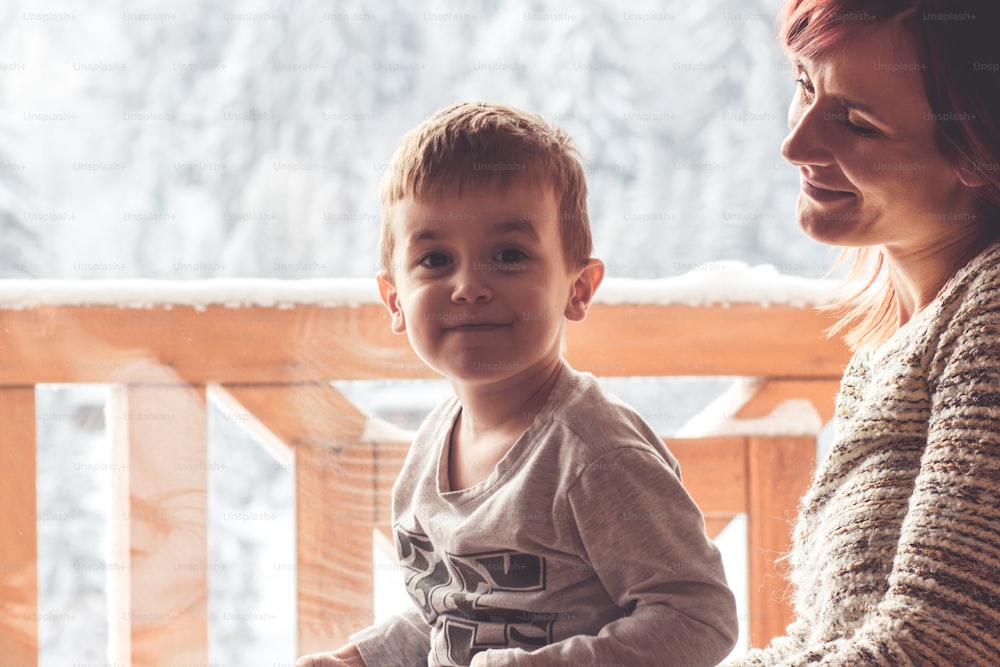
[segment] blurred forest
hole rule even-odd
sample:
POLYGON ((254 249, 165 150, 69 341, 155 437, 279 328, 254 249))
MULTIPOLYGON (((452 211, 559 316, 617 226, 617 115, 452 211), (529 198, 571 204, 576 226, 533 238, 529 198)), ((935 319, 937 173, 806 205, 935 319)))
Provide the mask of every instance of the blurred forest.
POLYGON ((434 110, 459 100, 492 100, 522 106, 569 130, 586 156, 596 251, 609 265, 609 275, 650 278, 680 274, 703 262, 725 259, 774 264, 783 274, 822 276, 831 254, 797 232, 792 217, 798 175, 778 154, 793 77, 772 36, 777 0, 721 0, 641 2, 606 0, 550 5, 536 0, 407 2, 232 0, 91 0, 70 3, 11 1, 0 10, 0 276, 74 279, 247 277, 308 278, 372 275, 378 222, 377 183, 400 136, 434 110))

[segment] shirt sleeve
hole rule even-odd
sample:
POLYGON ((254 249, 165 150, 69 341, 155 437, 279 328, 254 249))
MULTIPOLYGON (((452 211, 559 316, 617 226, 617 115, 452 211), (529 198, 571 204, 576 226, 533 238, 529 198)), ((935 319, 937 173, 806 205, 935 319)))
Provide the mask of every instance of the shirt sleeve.
POLYGON ((753 653, 735 665, 818 665, 831 667, 848 664, 862 666, 917 665, 1000 665, 1000 522, 1000 325, 1000 313, 981 306, 960 311, 952 320, 931 365, 930 404, 927 445, 921 460, 884 599, 851 635, 822 643, 800 643, 798 649, 776 658, 765 651, 753 653))
POLYGON ((380 624, 369 627, 351 636, 350 641, 355 644, 368 667, 398 666, 403 667, 426 667, 430 650, 430 627, 416 607, 412 607, 380 624))
POLYGON ((734 596, 727 585, 718 550, 706 536, 703 516, 668 464, 656 453, 638 448, 621 448, 595 460, 571 487, 569 501, 576 525, 580 555, 595 570, 611 598, 630 613, 604 627, 595 637, 578 635, 531 652, 520 649, 489 650, 485 654, 485 665, 555 666, 573 664, 623 664, 636 667, 671 665, 715 665, 730 652, 738 633, 734 596))

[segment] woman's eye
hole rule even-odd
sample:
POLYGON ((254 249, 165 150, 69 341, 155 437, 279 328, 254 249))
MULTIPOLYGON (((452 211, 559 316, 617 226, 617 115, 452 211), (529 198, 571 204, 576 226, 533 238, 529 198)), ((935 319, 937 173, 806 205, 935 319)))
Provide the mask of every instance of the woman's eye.
MULTIPOLYGON (((849 131, 861 137, 875 137, 880 135, 879 131, 864 125, 859 125, 849 120, 849 115, 846 111, 838 114, 830 114, 831 117, 835 116, 842 121, 849 131)), ((803 98, 806 102, 810 102, 815 94, 815 87, 802 73, 796 81, 803 98)))
POLYGON ((803 95, 808 100, 815 92, 814 86, 804 77, 799 77, 796 81, 803 95))
POLYGON ((433 252, 422 256, 418 261, 418 265, 419 265, 425 268, 439 268, 447 265, 450 261, 446 254, 437 252, 433 252))
POLYGON ((495 261, 507 265, 519 264, 525 260, 527 256, 523 251, 513 248, 502 250, 496 257, 495 261))
POLYGON ((875 137, 879 135, 878 131, 869 127, 856 124, 845 118, 844 122, 848 129, 855 134, 862 137, 875 137))

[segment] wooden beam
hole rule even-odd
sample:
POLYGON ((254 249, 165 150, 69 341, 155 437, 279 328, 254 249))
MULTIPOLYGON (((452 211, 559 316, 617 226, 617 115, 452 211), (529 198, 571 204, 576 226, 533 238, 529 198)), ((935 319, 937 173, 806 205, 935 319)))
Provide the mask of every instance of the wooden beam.
POLYGON ((115 463, 128 473, 114 477, 112 525, 112 561, 128 565, 110 573, 109 593, 111 613, 109 628, 112 662, 140 667, 207 663, 209 645, 207 603, 208 581, 207 505, 208 466, 207 453, 207 419, 203 389, 167 383, 175 380, 168 370, 163 370, 163 385, 116 386, 112 392, 108 428, 112 435, 115 463))
POLYGON ((773 637, 783 634, 792 617, 786 570, 781 559, 791 549, 791 530, 797 515, 800 499, 809 487, 816 458, 815 437, 751 437, 748 441, 748 564, 750 644, 755 647, 765 646, 773 637))
POLYGON ((754 396, 739 409, 733 417, 740 419, 748 419, 769 416, 782 402, 793 399, 805 399, 810 401, 824 423, 830 421, 834 415, 835 400, 839 387, 839 379, 823 378, 819 379, 787 380, 766 379, 760 383, 754 396))
POLYGON ((604 376, 690 376, 717 375, 787 377, 839 377, 850 353, 840 340, 825 338, 822 333, 833 321, 811 308, 749 304, 694 306, 668 305, 604 305, 597 303, 591 309, 585 323, 567 325, 567 357, 575 367, 604 376))
MULTIPOLYGON (((189 307, 130 309, 102 306, 52 306, 21 310, 0 310, 0 349, 5 353, 0 369, 0 385, 25 385, 43 382, 119 382, 134 364, 149 360, 174 369, 180 378, 192 384, 289 383, 344 379, 432 378, 437 376, 412 353, 405 337, 392 334, 383 306, 371 304, 357 307, 233 308, 214 306, 200 310, 189 307)), ((568 358, 575 367, 606 376, 738 375, 795 378, 837 378, 850 355, 843 343, 821 336, 830 319, 812 309, 744 304, 699 306, 657 305, 597 305, 593 306, 586 322, 567 325, 568 358)))
POLYGON ((103 306, 81 307, 42 307, 26 310, 0 310, 0 350, 11 350, 0 370, 0 384, 16 383, 18 378, 31 378, 30 382, 115 382, 135 364, 150 361, 173 368, 184 381, 194 384, 219 383, 284 383, 336 379, 425 378, 438 377, 413 354, 405 337, 393 335, 381 304, 357 307, 235 308, 220 306, 197 309, 190 307, 131 309, 103 306))
POLYGON ((0 654, 4 665, 36 665, 38 660, 38 609, 36 463, 36 431, 35 390, 33 386, 0 388, 0 654))

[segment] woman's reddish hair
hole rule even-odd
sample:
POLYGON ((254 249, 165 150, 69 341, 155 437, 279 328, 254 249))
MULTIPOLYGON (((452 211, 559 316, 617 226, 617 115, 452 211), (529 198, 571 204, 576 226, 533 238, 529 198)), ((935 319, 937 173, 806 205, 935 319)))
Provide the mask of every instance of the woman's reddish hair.
MULTIPOLYGON (((921 69, 925 91, 931 109, 937 146, 965 182, 976 189, 980 208, 968 214, 981 217, 988 238, 997 238, 1000 221, 1000 38, 1000 0, 788 0, 780 16, 781 36, 788 53, 794 58, 815 59, 836 46, 847 35, 889 21, 896 21, 913 38, 919 60, 928 66, 921 69)), ((877 246, 857 249, 847 281, 854 285, 860 277, 863 286, 833 306, 843 314, 830 333, 845 331, 845 339, 852 348, 884 342, 898 327, 899 306, 895 290, 884 270, 886 257, 877 246)), ((838 265, 850 256, 850 251, 845 250, 838 265)))

